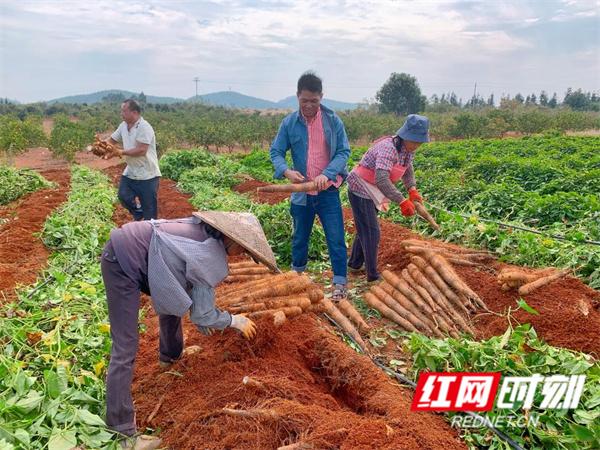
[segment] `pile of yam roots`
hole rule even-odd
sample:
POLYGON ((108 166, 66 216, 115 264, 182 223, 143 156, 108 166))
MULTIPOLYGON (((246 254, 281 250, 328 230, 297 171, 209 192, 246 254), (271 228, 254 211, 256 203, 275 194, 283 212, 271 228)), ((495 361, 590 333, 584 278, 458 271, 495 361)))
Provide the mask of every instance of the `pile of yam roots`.
MULTIPOLYGON (((383 271, 383 282, 373 286, 365 296, 366 302, 373 308, 380 312, 382 316, 398 324, 403 330, 418 332, 431 336, 442 337, 446 335, 458 337, 460 332, 474 333, 469 323, 469 313, 481 309, 488 310, 484 302, 455 272, 446 256, 450 259, 450 251, 441 251, 431 246, 425 247, 422 241, 417 248, 414 242, 406 241, 403 245, 408 252, 413 253, 410 264, 399 273, 383 271)), ((472 262, 463 254, 459 260, 472 262)), ((482 254, 473 259, 488 257, 482 254)))
POLYGON ((243 313, 251 318, 270 317, 276 326, 280 326, 289 318, 295 317, 307 312, 321 313, 326 312, 336 317, 338 321, 349 323, 349 317, 364 331, 368 331, 368 326, 350 302, 345 300, 334 305, 330 300, 324 298, 323 291, 305 275, 292 271, 274 275, 267 267, 249 261, 229 263, 230 275, 225 279, 225 283, 236 283, 219 291, 217 299, 217 305, 233 314, 243 313))

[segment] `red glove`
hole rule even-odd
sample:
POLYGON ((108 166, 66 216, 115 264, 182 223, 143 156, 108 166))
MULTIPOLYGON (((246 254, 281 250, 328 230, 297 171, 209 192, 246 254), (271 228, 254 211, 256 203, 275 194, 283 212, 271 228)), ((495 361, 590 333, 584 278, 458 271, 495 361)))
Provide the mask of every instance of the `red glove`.
POLYGON ((413 187, 409 189, 408 194, 409 192, 409 197, 412 202, 418 202, 423 203, 423 200, 416 187, 413 187))
POLYGON ((406 199, 400 203, 400 207, 401 209, 402 215, 406 217, 413 216, 415 213, 415 207, 413 203, 410 199, 406 199))

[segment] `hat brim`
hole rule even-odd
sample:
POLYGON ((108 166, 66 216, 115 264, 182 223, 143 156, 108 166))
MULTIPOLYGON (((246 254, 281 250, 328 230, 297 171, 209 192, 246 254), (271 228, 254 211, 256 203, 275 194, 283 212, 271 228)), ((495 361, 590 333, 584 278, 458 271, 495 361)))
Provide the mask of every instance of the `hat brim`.
POLYGON ((260 233, 260 242, 252 242, 242 236, 245 234, 240 232, 241 224, 237 223, 237 229, 224 222, 225 214, 237 214, 213 211, 202 211, 200 212, 193 212, 193 215, 219 231, 242 247, 245 251, 251 255, 254 260, 262 263, 275 272, 281 272, 276 263, 274 255, 267 241, 263 231, 259 223, 260 233))

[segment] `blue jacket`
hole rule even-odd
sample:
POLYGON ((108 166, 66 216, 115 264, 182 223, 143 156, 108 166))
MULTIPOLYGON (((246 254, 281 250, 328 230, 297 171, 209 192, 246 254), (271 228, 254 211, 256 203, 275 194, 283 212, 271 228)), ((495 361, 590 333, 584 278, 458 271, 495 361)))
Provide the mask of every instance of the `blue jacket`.
MULTIPOLYGON (((283 178, 285 170, 289 169, 285 159, 286 153, 290 148, 293 165, 293 169, 306 176, 308 153, 308 133, 306 123, 299 111, 295 111, 284 118, 270 149, 270 157, 275 170, 274 176, 277 180, 283 178)), ((334 182, 339 174, 345 179, 348 173, 346 167, 350 152, 350 147, 342 120, 330 109, 321 104, 321 109, 324 134, 330 153, 330 163, 322 173, 334 182)), ((300 205, 306 205, 306 193, 292 193, 291 198, 292 203, 300 205)))

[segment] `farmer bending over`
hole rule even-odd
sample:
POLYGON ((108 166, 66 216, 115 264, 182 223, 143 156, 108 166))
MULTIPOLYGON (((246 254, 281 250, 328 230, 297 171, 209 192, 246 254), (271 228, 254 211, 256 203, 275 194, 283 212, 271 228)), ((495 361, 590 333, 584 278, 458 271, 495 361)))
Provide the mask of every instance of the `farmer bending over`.
POLYGON ((161 367, 167 367, 182 356, 184 347, 181 317, 189 310, 192 322, 206 335, 212 334, 212 329, 222 330, 229 327, 239 330, 246 339, 253 338, 256 332, 255 324, 243 315, 233 315, 215 308, 214 287, 228 275, 227 256, 246 252, 272 269, 277 270, 275 259, 256 216, 248 213, 206 211, 193 213, 193 217, 183 219, 131 222, 113 230, 102 254, 101 266, 107 299, 112 342, 111 357, 106 381, 107 425, 113 430, 127 436, 133 436, 136 432, 135 415, 131 391, 134 363, 138 348, 138 318, 141 291, 151 296, 154 309, 159 317, 160 332, 159 343, 159 359, 161 367))

